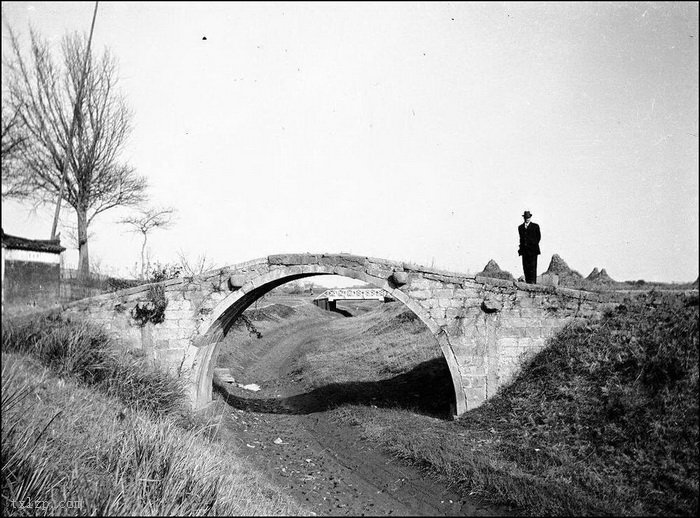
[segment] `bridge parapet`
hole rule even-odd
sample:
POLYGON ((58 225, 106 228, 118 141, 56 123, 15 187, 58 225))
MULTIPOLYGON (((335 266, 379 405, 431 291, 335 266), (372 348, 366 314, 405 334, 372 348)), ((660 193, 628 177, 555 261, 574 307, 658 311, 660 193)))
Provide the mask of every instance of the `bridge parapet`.
POLYGON ((605 310, 616 306, 627 296, 619 293, 597 293, 552 286, 530 285, 514 281, 468 276, 407 263, 347 254, 287 254, 271 256, 217 269, 195 277, 175 279, 81 300, 61 307, 65 312, 81 314, 103 325, 121 346, 142 349, 146 355, 190 381, 191 398, 196 407, 211 400, 211 380, 220 340, 244 310, 267 292, 287 282, 315 275, 341 275, 365 282, 404 304, 422 320, 435 336, 449 367, 455 389, 456 413, 460 414, 479 405, 515 376, 523 362, 544 347, 548 338, 568 323, 601 316, 605 310), (138 311, 154 310, 163 308, 160 318, 144 322, 133 318, 138 311))

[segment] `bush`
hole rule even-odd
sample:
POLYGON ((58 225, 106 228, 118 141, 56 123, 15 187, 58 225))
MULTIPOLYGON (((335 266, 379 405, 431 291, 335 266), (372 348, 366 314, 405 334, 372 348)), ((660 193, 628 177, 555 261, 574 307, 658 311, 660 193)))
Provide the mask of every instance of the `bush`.
POLYGON ((163 285, 157 284, 150 286, 148 290, 148 301, 144 302, 138 302, 131 312, 132 317, 140 326, 144 326, 149 322, 156 324, 162 323, 165 318, 165 313, 168 303, 163 285))

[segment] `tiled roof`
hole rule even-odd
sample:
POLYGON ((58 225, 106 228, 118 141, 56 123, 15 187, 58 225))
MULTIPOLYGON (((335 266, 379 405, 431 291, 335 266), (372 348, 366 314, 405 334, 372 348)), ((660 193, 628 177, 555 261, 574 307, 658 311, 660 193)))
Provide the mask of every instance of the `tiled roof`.
POLYGON ((66 248, 60 245, 60 239, 52 240, 36 240, 19 237, 6 234, 2 230, 2 248, 15 249, 32 251, 53 253, 58 254, 64 251, 66 248))

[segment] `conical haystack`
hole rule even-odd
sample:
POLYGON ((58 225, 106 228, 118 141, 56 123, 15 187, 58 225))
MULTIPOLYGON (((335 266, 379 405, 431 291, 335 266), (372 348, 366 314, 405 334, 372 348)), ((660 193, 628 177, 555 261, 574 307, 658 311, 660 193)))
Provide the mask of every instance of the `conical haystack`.
POLYGON ((552 258, 549 265, 548 269, 544 274, 553 274, 558 275, 560 279, 572 278, 579 279, 583 279, 582 275, 578 272, 571 269, 565 261, 557 254, 553 254, 552 258))
POLYGON ((483 271, 477 274, 478 276, 510 280, 515 280, 511 273, 506 271, 502 270, 496 262, 492 259, 490 259, 485 267, 484 267, 483 271))
POLYGON ((597 283, 615 283, 616 281, 609 276, 605 268, 599 270, 596 266, 585 280, 597 283))

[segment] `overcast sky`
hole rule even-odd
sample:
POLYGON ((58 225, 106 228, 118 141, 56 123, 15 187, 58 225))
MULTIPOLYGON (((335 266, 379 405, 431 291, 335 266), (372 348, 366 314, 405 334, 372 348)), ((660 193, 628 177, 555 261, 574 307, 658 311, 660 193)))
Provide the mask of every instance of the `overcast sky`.
MULTIPOLYGON (((220 266, 284 252, 343 252, 417 263, 465 273, 478 273, 491 258, 517 277, 523 273, 517 252, 517 228, 526 209, 543 230, 538 274, 544 272, 554 252, 585 277, 594 267, 603 268, 616 280, 693 281, 698 277, 698 3, 437 3, 314 3, 99 2, 93 48, 109 47, 119 60, 120 87, 133 111, 134 130, 122 157, 149 180, 151 205, 177 207, 176 225, 149 237, 152 258, 165 262, 174 262, 179 251, 192 258, 205 254, 220 266)), ((2 2, 2 18, 26 39, 29 22, 57 48, 65 31, 89 31, 94 3, 2 2)), ((91 229, 90 254, 103 270, 128 271, 140 257, 140 238, 114 222, 128 212, 116 210, 100 215, 91 229)), ((3 202, 2 227, 9 234, 48 239, 53 208, 33 213, 15 203, 3 202)), ((67 253, 68 261, 77 262, 77 251, 67 253)))

